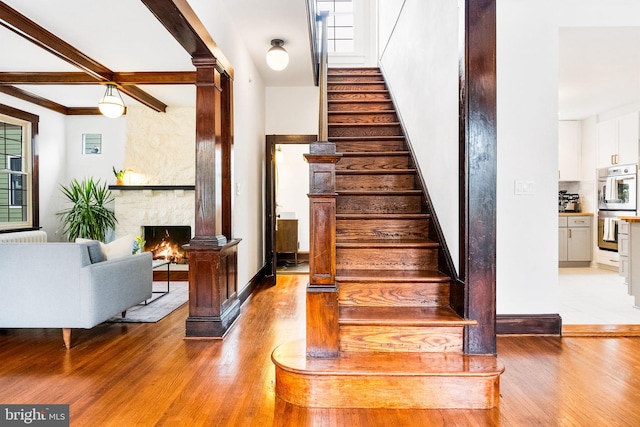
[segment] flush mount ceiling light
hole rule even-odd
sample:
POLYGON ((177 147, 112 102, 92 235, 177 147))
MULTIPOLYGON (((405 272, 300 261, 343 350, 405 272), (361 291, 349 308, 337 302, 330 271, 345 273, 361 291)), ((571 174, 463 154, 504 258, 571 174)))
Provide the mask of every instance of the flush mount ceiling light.
POLYGON ((283 40, 279 39, 275 39, 271 40, 272 47, 268 51, 266 55, 266 60, 270 68, 277 71, 284 70, 287 66, 289 61, 289 57, 287 51, 282 47, 284 44, 283 40))
POLYGON ((105 116, 111 118, 115 118, 119 117, 123 114, 125 110, 125 106, 122 98, 115 84, 108 83, 105 93, 98 105, 100 112, 105 116))

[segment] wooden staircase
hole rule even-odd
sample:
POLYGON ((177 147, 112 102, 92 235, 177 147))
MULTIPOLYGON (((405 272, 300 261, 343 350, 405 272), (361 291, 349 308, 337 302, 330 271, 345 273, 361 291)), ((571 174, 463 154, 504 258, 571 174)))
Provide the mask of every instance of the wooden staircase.
POLYGON ((423 190, 394 107, 379 69, 331 69, 328 74, 329 138, 342 156, 335 166, 335 282, 338 292, 339 357, 331 358, 307 358, 304 343, 288 343, 277 348, 272 355, 276 368, 276 393, 283 400, 302 406, 322 407, 451 408, 490 408, 497 405, 499 398, 499 377, 503 368, 492 355, 464 355, 464 330, 477 322, 461 318, 450 306, 451 274, 441 262, 440 244, 437 240, 423 190))

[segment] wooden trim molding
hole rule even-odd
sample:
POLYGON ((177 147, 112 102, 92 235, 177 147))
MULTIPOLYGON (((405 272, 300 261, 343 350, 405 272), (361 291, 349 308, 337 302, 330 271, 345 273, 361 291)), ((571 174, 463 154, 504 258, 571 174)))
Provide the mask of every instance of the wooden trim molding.
POLYGON ((584 325, 572 324, 570 325, 562 325, 562 336, 565 337, 640 337, 640 324, 623 324, 619 325, 609 324, 588 324, 584 325))
POLYGON ((560 335, 563 329, 562 324, 562 320, 559 314, 503 314, 501 315, 496 315, 496 333, 500 335, 560 335))

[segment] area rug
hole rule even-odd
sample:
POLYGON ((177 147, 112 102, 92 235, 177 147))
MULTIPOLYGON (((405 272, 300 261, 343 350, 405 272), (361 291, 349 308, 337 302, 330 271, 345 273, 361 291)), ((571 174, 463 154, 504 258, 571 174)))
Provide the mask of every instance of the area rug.
MULTIPOLYGON (((160 320, 184 304, 188 301, 188 282, 170 282, 170 292, 165 295, 154 293, 151 299, 147 300, 146 304, 143 303, 130 308, 126 311, 126 317, 116 316, 106 321, 116 323, 153 323, 160 320)), ((167 282, 153 282, 153 291, 166 291, 167 286, 167 282)))

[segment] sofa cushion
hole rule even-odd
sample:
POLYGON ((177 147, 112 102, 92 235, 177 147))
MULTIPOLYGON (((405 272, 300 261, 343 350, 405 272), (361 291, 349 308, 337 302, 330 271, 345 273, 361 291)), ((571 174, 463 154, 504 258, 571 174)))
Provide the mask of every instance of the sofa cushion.
POLYGON ((87 245, 90 259, 92 264, 104 261, 106 258, 103 250, 99 241, 88 239, 78 238, 74 241, 77 243, 83 243, 87 245))
POLYGON ((119 258, 132 255, 133 243, 136 237, 132 235, 128 235, 117 239, 109 243, 100 243, 101 246, 107 260, 119 258))

